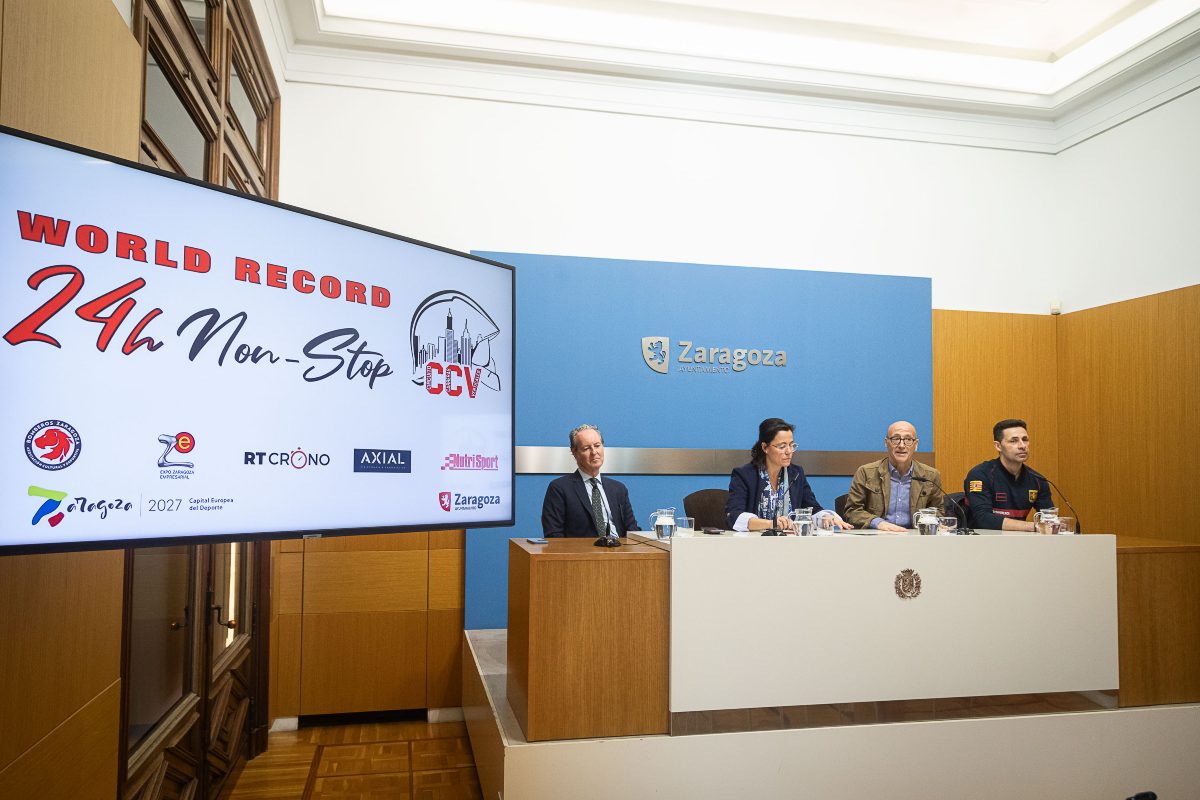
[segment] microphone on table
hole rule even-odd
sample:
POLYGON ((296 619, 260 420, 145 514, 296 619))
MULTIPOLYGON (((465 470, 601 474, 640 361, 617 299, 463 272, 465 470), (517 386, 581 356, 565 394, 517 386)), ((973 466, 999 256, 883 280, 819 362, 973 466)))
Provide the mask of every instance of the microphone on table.
POLYGON ((1044 475, 1026 465, 1026 470, 1036 478, 1043 480, 1055 490, 1067 505, 1075 516, 1076 528, 1076 533, 1082 534, 1082 522, 1078 514, 1069 500, 1058 486, 1051 481, 1044 475))
MULTIPOLYGON (((950 498, 957 526, 956 533, 963 535, 975 533, 967 524, 968 517, 965 509, 961 507, 958 500, 950 498)), ((911 480, 937 485, 933 480, 925 477, 916 475, 915 470, 911 480)), ((942 511, 944 514, 944 503, 942 511)))
POLYGON ((606 533, 600 535, 594 543, 594 546, 611 548, 623 546, 611 521, 606 521, 606 533))

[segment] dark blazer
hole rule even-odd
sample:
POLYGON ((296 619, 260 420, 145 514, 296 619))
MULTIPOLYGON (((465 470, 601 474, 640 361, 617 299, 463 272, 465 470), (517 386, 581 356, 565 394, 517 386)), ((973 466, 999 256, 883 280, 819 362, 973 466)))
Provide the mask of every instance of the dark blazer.
MULTIPOLYGON (((589 488, 585 483, 580 473, 577 471, 553 480, 547 488, 543 504, 541 521, 544 537, 596 537, 600 535, 593 517, 589 488)), ((619 535, 624 537, 627 531, 640 530, 634 517, 626 487, 615 479, 602 475, 600 486, 606 497, 612 521, 619 535)))
MULTIPOLYGON (((759 499, 764 487, 760 480, 758 467, 751 462, 733 470, 731 475, 728 498, 725 511, 730 530, 743 511, 757 515, 759 499)), ((796 465, 788 465, 789 491, 792 509, 812 507, 814 513, 824 510, 815 497, 802 468, 796 465)))

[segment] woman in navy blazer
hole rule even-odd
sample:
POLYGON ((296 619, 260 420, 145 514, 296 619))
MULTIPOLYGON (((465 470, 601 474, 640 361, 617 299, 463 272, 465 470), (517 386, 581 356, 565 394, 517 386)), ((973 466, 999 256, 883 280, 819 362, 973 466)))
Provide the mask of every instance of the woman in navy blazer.
MULTIPOLYGON (((752 531, 789 527, 788 513, 798 508, 813 508, 814 517, 832 512, 824 510, 817 500, 800 466, 790 464, 796 448, 794 441, 794 426, 779 418, 769 418, 760 423, 758 439, 751 450, 751 462, 732 471, 726 510, 729 527, 734 530, 752 531)), ((838 527, 850 527, 834 514, 838 527)))

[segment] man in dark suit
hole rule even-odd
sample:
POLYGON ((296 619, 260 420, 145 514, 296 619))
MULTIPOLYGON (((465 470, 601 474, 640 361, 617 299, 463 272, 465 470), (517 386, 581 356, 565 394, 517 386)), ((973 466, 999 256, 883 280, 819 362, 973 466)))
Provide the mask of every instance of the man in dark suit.
POLYGON ((630 530, 640 530, 634 517, 626 487, 612 478, 601 479, 599 472, 604 462, 604 446, 601 432, 594 425, 584 424, 573 429, 569 435, 570 448, 578 466, 576 471, 556 479, 549 484, 543 503, 542 524, 544 537, 597 537, 601 535, 623 537, 630 530))

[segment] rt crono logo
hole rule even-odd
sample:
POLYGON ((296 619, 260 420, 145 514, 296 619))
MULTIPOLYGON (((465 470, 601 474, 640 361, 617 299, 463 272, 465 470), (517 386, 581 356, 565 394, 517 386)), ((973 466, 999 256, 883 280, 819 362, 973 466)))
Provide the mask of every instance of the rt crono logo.
POLYGON ((299 447, 291 451, 244 451, 244 459, 243 464, 249 466, 259 466, 266 465, 288 467, 299 470, 312 466, 324 467, 329 465, 331 460, 329 454, 319 453, 309 453, 299 447))
POLYGON ((81 451, 81 438, 76 429, 64 421, 51 419, 40 422, 31 428, 25 439, 25 452, 30 462, 42 469, 52 471, 62 470, 74 463, 81 451))

